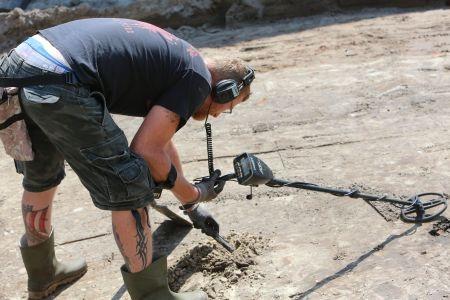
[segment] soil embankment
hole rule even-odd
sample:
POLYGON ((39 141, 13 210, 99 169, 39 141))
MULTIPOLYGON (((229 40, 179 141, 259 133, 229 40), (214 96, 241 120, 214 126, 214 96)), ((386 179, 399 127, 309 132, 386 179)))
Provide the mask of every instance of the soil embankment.
POLYGON ((445 0, 391 0, 387 1, 361 0, 308 0, 296 1, 284 0, 280 1, 270 0, 209 0, 191 1, 169 0, 164 1, 148 0, 117 0, 105 1, 83 0, 7 0, 0 3, 0 52, 8 50, 37 30, 76 19, 88 17, 118 17, 129 18, 147 21, 162 27, 200 26, 206 24, 231 26, 241 22, 251 22, 257 20, 271 20, 312 15, 325 12, 337 12, 349 8, 369 6, 418 6, 443 5, 445 0))

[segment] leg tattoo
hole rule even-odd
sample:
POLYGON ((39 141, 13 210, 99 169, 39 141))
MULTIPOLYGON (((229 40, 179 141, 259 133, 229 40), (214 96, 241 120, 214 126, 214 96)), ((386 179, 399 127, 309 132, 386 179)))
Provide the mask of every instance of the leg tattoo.
POLYGON ((33 210, 33 205, 27 205, 23 204, 22 207, 23 216, 26 229, 27 237, 31 243, 35 244, 40 243, 48 239, 49 235, 46 229, 47 213, 49 208, 48 206, 42 209, 38 210, 33 210))
MULTIPOLYGON (((136 228, 137 232, 136 239, 136 253, 140 258, 142 262, 142 268, 145 268, 147 265, 147 253, 148 249, 147 247, 148 239, 145 232, 142 222, 142 217, 140 213, 136 210, 132 210, 131 212, 136 222, 136 228)), ((147 208, 144 208, 144 212, 146 220, 145 221, 146 225, 150 227, 149 223, 148 212, 147 208)))
POLYGON ((146 216, 146 221, 147 225, 149 228, 150 229, 151 229, 150 220, 148 211, 148 207, 144 207, 144 211, 146 216))

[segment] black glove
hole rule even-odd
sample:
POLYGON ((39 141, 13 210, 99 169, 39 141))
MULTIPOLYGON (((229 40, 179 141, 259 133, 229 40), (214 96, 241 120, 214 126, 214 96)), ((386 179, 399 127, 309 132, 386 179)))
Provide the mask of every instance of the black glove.
POLYGON ((220 170, 216 170, 212 176, 208 178, 203 179, 202 181, 195 184, 199 192, 199 195, 196 201, 197 202, 207 202, 212 200, 217 197, 220 192, 222 192, 223 189, 225 185, 226 181, 217 181, 221 174, 220 170))
POLYGON ((185 210, 184 212, 191 220, 195 228, 202 229, 202 232, 209 235, 219 233, 219 225, 212 215, 203 207, 199 204, 197 204, 189 210, 185 210))

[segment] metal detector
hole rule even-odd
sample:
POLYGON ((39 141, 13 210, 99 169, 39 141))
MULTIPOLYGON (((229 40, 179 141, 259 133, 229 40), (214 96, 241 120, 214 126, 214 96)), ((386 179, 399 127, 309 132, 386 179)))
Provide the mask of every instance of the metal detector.
POLYGON ((418 194, 405 200, 384 196, 365 194, 356 189, 347 190, 324 187, 316 184, 304 182, 282 180, 274 178, 272 171, 262 160, 251 154, 245 153, 236 157, 233 162, 235 173, 222 176, 218 179, 228 181, 234 179, 241 185, 253 187, 264 184, 267 186, 276 188, 287 187, 323 192, 342 197, 343 196, 354 198, 360 198, 371 202, 376 201, 385 202, 393 204, 400 209, 400 217, 404 222, 420 223, 432 221, 447 209, 447 194, 431 192, 418 194))
MULTIPOLYGON (((431 192, 418 194, 407 199, 399 199, 386 196, 372 195, 363 193, 356 189, 350 189, 348 190, 325 187, 311 183, 295 181, 289 181, 275 178, 271 170, 262 160, 251 154, 245 153, 236 157, 233 162, 235 172, 220 177, 217 181, 226 181, 237 180, 238 184, 252 188, 260 185, 264 185, 275 188, 287 187, 328 193, 335 196, 344 197, 359 198, 371 202, 377 201, 390 203, 400 209, 400 219, 405 222, 418 223, 428 222, 434 220, 446 210, 448 205, 447 202, 448 196, 443 193, 439 193, 431 192)), ((214 238, 229 251, 233 250, 228 242, 215 231, 215 235, 221 238, 214 238)), ((208 180, 209 177, 203 177, 196 180, 208 180)), ((251 199, 253 194, 249 194, 246 199, 251 199)), ((210 171, 212 165, 210 162, 210 171)))

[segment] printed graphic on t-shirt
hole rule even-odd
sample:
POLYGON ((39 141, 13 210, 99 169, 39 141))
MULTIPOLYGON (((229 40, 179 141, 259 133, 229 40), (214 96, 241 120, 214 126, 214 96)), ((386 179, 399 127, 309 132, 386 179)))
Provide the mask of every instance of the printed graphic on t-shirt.
POLYGON ((139 21, 131 20, 118 19, 117 21, 121 24, 126 33, 132 34, 135 33, 135 29, 137 28, 147 30, 151 32, 160 34, 164 39, 170 43, 176 44, 179 40, 176 36, 154 25, 147 23, 139 21))
POLYGON ((190 44, 187 48, 187 51, 189 55, 193 58, 199 56, 200 56, 200 55, 197 49, 195 48, 191 45, 190 44))

